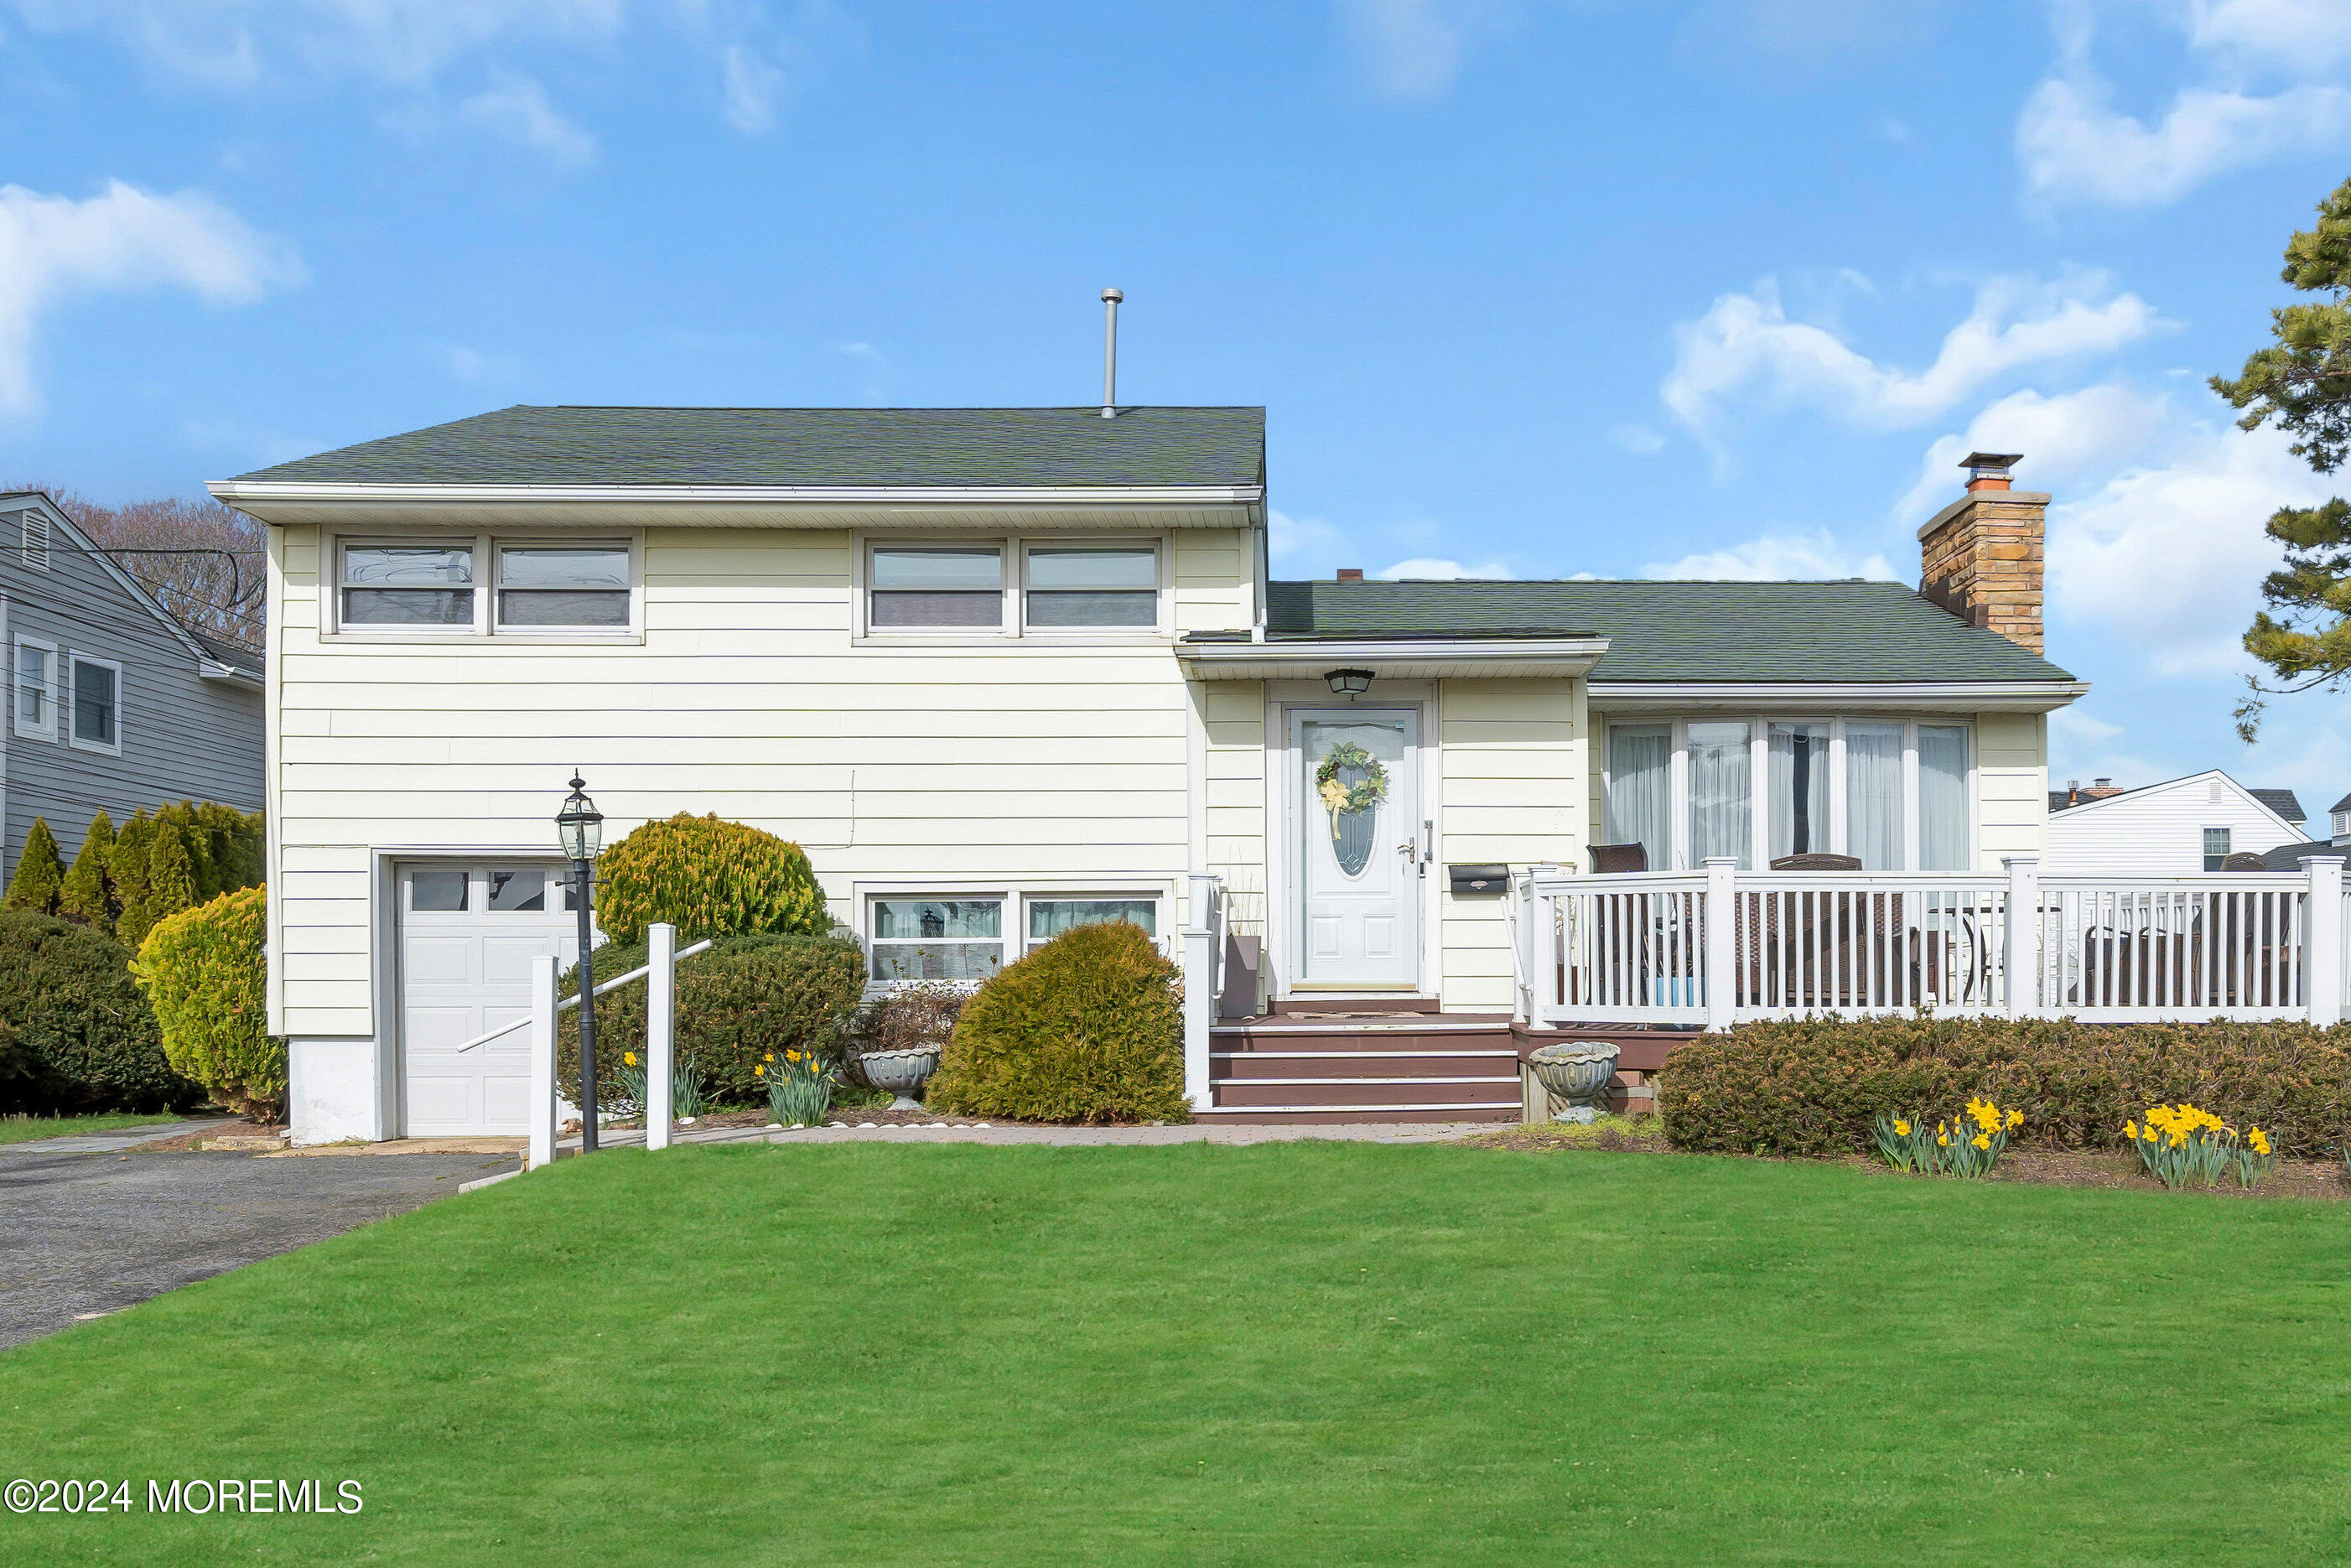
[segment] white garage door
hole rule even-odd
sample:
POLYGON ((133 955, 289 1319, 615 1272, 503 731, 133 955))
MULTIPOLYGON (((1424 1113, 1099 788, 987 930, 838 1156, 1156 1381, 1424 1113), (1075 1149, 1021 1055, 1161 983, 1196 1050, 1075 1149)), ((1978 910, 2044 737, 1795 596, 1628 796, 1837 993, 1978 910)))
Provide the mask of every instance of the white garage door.
POLYGON ((528 1015, 531 959, 551 954, 565 967, 576 958, 576 920, 564 869, 524 864, 442 865, 404 866, 399 873, 401 1030, 404 1063, 404 1132, 409 1137, 526 1134, 529 1087, 528 1030, 520 1029, 465 1052, 452 1049, 497 1025, 528 1015))

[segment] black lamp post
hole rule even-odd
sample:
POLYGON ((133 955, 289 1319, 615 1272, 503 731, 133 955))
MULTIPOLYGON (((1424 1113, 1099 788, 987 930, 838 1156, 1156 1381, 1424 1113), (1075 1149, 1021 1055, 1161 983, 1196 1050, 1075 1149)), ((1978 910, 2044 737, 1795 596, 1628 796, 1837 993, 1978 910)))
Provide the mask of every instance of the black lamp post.
POLYGON ((584 792, 584 779, 577 775, 570 780, 571 791, 556 820, 563 852, 572 863, 578 911, 580 1052, 583 1154, 596 1152, 598 1145, 591 923, 592 863, 601 846, 601 814, 584 792))

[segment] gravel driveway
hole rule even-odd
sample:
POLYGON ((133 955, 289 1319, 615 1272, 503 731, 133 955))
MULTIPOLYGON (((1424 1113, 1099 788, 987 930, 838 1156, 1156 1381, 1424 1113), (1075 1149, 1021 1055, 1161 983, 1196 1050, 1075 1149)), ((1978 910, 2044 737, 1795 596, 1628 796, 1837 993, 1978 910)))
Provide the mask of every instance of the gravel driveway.
POLYGON ((515 1167, 513 1155, 425 1155, 275 1158, 234 1153, 121 1154, 111 1152, 54 1152, 28 1145, 0 1148, 0 1348, 69 1327, 79 1315, 105 1312, 455 1193, 457 1184, 515 1167))

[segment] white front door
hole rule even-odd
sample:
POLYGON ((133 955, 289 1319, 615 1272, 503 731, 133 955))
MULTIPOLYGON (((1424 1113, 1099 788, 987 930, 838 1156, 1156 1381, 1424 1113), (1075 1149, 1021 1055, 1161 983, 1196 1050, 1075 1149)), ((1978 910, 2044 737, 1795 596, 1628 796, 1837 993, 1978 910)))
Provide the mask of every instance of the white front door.
POLYGON ((399 873, 400 1034, 403 1057, 404 1135, 414 1137, 527 1134, 528 1127, 530 1073, 527 1027, 466 1051, 453 1049, 498 1024, 528 1016, 531 959, 554 955, 562 967, 577 958, 576 914, 567 910, 568 873, 553 866, 523 864, 421 865, 403 866, 399 873))
POLYGON ((1414 990, 1419 978, 1422 823, 1417 790, 1417 713, 1415 709, 1292 710, 1290 750, 1298 773, 1293 782, 1300 944, 1295 987, 1318 989, 1414 990))

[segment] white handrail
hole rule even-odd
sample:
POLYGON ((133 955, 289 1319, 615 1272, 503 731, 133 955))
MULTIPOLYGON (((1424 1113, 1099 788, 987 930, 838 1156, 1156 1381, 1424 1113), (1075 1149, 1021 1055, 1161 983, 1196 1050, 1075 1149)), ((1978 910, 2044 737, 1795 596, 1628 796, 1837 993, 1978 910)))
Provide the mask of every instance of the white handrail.
MULTIPOLYGON (((493 1029, 453 1049, 453 1053, 468 1051, 528 1025, 530 1018, 527 1015, 493 1029)), ((622 986, 648 977, 652 967, 648 964, 597 985, 591 994, 600 997, 622 986)), ((681 961, 714 946, 714 939, 705 939, 678 951, 674 956, 681 961)), ((559 1000, 556 1009, 558 1012, 576 1009, 579 1005, 577 995, 559 1000)))

